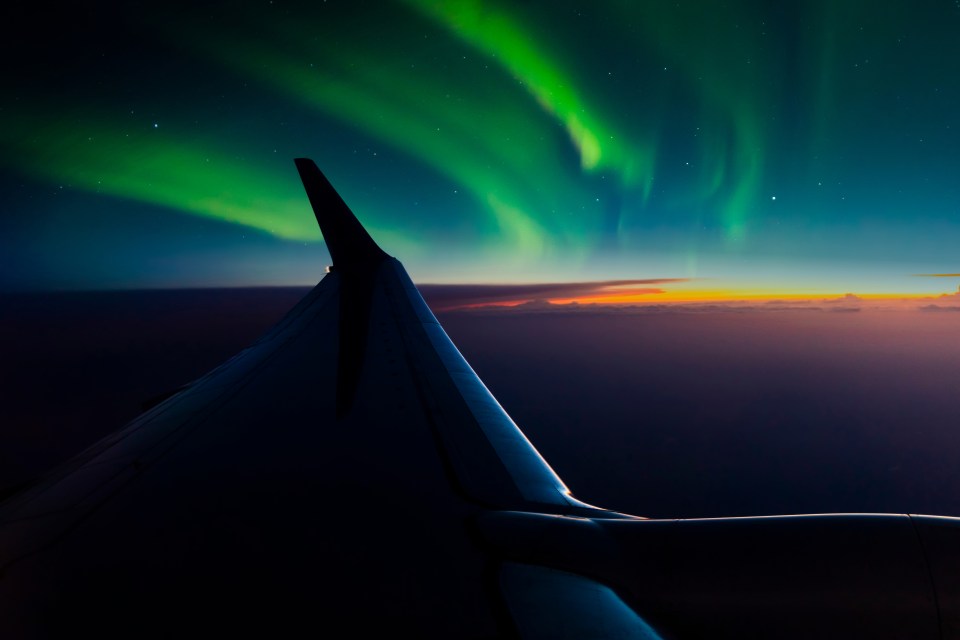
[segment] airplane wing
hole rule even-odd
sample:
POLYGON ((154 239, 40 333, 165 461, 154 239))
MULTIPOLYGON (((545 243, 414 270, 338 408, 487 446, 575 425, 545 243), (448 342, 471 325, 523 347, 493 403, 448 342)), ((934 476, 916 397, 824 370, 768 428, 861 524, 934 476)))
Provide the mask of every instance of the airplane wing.
POLYGON ((960 631, 960 557, 956 519, 889 515, 847 515, 659 521, 613 513, 578 501, 499 405, 449 339, 399 263, 380 249, 312 161, 295 161, 334 262, 319 284, 259 341, 0 506, 0 636, 47 637, 85 632, 130 636, 248 633, 336 635, 465 638, 632 638, 955 637, 960 631))

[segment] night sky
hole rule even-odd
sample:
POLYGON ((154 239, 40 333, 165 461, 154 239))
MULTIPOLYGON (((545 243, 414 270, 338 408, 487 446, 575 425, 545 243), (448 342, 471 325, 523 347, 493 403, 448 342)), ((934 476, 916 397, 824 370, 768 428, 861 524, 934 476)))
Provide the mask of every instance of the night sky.
POLYGON ((960 239, 960 3, 952 1, 654 2, 501 2, 470 0, 331 1, 306 3, 266 1, 241 3, 138 2, 69 7, 7 4, 0 39, 5 68, 0 98, 0 290, 91 289, 314 284, 328 259, 291 158, 313 157, 384 248, 403 261, 416 282, 503 283, 659 280, 636 295, 736 298, 748 295, 937 295, 956 292, 960 277, 929 278, 915 274, 957 274, 960 239))

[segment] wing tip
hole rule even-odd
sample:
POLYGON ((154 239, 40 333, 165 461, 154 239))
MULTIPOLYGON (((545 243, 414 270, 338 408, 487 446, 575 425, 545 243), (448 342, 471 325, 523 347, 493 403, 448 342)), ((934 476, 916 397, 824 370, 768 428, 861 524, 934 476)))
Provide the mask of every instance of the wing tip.
POLYGON ((375 242, 312 159, 298 156, 294 160, 335 267, 339 270, 356 268, 360 266, 376 264, 388 256, 375 242))

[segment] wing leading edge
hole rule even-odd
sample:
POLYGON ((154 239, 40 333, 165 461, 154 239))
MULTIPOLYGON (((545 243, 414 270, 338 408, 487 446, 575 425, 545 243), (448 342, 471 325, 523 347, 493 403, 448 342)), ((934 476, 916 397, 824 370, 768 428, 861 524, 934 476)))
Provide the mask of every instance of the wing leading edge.
POLYGON ((295 162, 332 257, 334 272, 344 281, 340 289, 340 328, 338 388, 349 387, 337 396, 341 417, 350 407, 362 366, 378 366, 364 357, 369 330, 381 317, 373 318, 373 296, 382 295, 386 302, 383 314, 399 328, 402 351, 413 374, 418 397, 454 483, 464 496, 480 504, 502 508, 522 508, 530 503, 561 512, 583 511, 596 514, 600 511, 574 499, 566 486, 502 408, 449 339, 398 260, 386 255, 369 235, 311 159, 299 158, 295 162))
POLYGON ((93 629, 106 636, 242 632, 301 632, 332 616, 349 622, 355 635, 409 633, 418 637, 775 638, 827 637, 952 638, 960 635, 960 530, 957 519, 890 515, 839 515, 668 521, 645 520, 599 509, 578 501, 492 396, 444 332, 399 262, 381 250, 312 161, 295 161, 334 262, 332 271, 261 340, 0 506, 0 633, 10 637, 43 637, 93 629))

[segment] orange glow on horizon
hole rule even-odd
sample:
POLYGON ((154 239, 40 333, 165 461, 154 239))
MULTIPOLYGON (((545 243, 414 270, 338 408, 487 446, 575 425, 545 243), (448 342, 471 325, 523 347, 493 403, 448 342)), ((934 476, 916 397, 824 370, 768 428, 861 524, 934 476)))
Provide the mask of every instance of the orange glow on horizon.
POLYGON ((699 288, 691 280, 665 289, 662 281, 649 281, 656 286, 607 282, 585 283, 556 287, 556 291, 545 290, 534 296, 527 291, 510 292, 510 285, 504 285, 502 291, 486 291, 484 296, 473 298, 467 286, 462 298, 433 306, 436 311, 469 310, 488 308, 508 309, 527 305, 544 306, 588 305, 617 306, 699 305, 708 304, 731 306, 769 305, 771 309, 781 306, 821 306, 838 309, 915 309, 925 305, 956 307, 960 308, 960 292, 854 293, 849 291, 829 292, 794 288, 786 291, 759 287, 720 287, 704 288, 701 279, 699 288))
MULTIPOLYGON (((599 293, 586 296, 548 299, 552 304, 588 304, 627 305, 701 303, 715 302, 727 304, 741 302, 774 302, 778 301, 791 302, 819 303, 844 301, 846 293, 784 293, 701 289, 699 290, 647 291, 642 293, 634 292, 621 292, 599 293)), ((849 302, 866 301, 916 301, 939 296, 941 294, 855 294, 855 298, 850 298, 849 302)))

